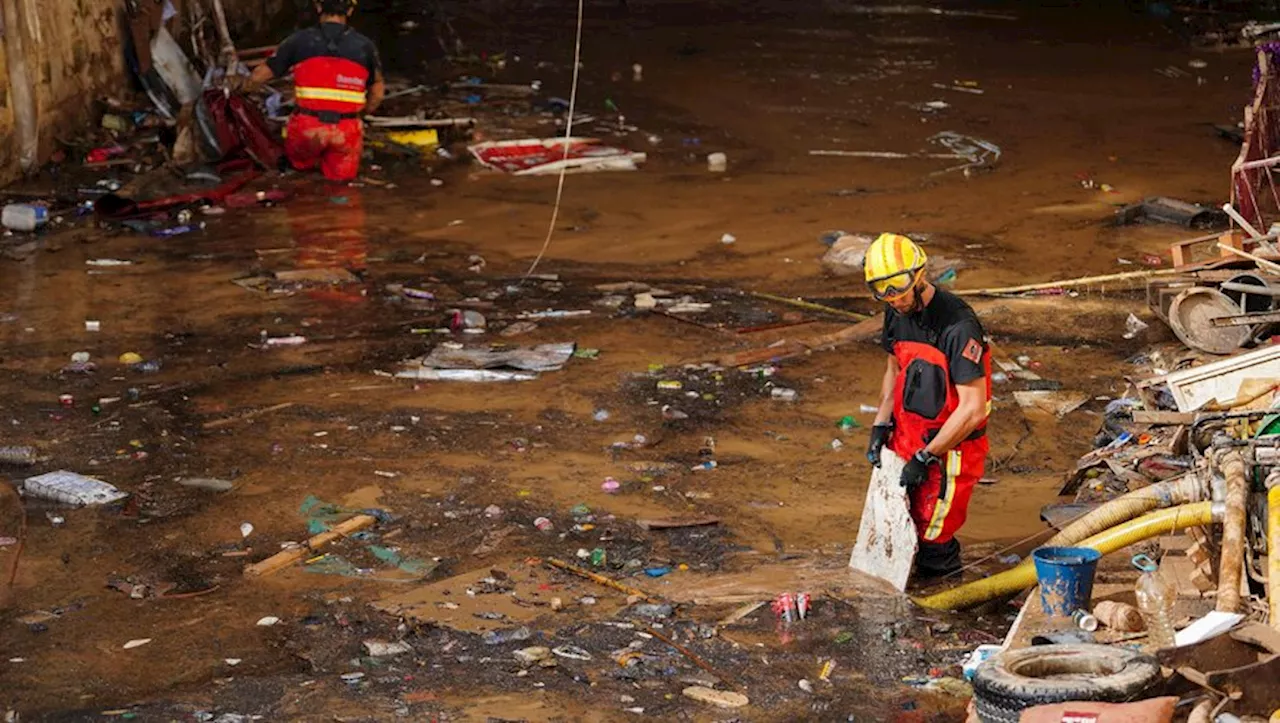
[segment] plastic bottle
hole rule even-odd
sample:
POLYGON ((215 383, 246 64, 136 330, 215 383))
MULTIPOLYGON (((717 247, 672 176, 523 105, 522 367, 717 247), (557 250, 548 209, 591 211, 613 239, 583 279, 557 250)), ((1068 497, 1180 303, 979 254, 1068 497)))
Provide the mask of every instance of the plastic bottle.
POLYGON ((17 231, 33 231, 48 221, 48 209, 42 206, 27 204, 14 203, 5 205, 0 216, 0 220, 5 228, 17 231))
POLYGON ((1175 639, 1171 613, 1175 598, 1175 590, 1169 581, 1158 574, 1158 564, 1147 555, 1137 555, 1132 559, 1133 565, 1143 572, 1137 582, 1135 590, 1139 609, 1145 621, 1148 634, 1147 647, 1152 650, 1172 647, 1175 643, 1175 639))
POLYGON ((527 640, 532 637, 532 631, 527 627, 523 626, 515 629, 489 631, 483 634, 482 639, 485 645, 494 645, 527 640))

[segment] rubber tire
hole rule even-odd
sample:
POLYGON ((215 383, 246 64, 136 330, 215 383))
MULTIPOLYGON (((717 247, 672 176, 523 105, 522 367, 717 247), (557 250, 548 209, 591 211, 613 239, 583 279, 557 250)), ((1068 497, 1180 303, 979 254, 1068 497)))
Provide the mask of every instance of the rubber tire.
POLYGON ((1123 702, 1135 697, 1160 677, 1160 665, 1155 658, 1125 649, 1096 645, 1046 645, 1007 651, 994 656, 983 663, 976 672, 972 682, 975 693, 975 707, 982 723, 1016 723, 1022 710, 1038 705, 1074 701, 1123 702), (1114 672, 1083 680, 1058 680, 1038 677, 1034 669, 1047 667, 1065 672, 1086 672, 1091 666, 1114 672))

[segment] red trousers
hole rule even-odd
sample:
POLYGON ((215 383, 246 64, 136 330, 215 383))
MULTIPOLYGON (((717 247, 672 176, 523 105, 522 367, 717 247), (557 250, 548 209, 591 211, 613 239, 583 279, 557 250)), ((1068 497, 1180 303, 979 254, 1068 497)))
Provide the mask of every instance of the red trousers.
POLYGON ((363 149, 363 124, 359 118, 343 119, 336 123, 325 123, 315 116, 295 112, 290 118, 286 129, 285 152, 291 164, 298 170, 311 170, 318 166, 326 179, 337 181, 350 181, 357 177, 363 149))
POLYGON ((911 515, 916 524, 920 541, 939 544, 950 542, 966 520, 968 507, 973 490, 983 475, 990 442, 985 435, 977 439, 965 441, 942 457, 938 465, 931 466, 926 482, 911 492, 911 515))

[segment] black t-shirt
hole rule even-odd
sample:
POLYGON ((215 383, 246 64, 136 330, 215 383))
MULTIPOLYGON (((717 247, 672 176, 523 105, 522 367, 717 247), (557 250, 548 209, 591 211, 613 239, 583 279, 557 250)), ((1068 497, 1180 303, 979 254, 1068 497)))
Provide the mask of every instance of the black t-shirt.
POLYGON ((963 384, 984 377, 985 369, 982 358, 986 351, 985 334, 973 309, 961 299, 948 291, 938 288, 929 304, 917 314, 901 315, 891 307, 887 307, 881 341, 883 348, 891 355, 896 341, 908 341, 925 343, 940 349, 947 358, 952 384, 963 384))
POLYGON ((274 55, 266 61, 276 77, 282 77, 289 74, 294 66, 313 57, 338 57, 353 61, 368 69, 371 83, 381 68, 376 46, 369 38, 342 23, 327 22, 314 27, 295 32, 279 45, 274 55))

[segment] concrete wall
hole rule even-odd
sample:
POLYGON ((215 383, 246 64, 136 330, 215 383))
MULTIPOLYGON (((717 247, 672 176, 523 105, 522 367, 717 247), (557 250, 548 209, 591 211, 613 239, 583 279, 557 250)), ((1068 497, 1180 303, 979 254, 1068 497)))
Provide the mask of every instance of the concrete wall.
MULTIPOLYGON (((0 184, 19 177, 19 148, 9 64, 9 43, 20 42, 27 62, 30 83, 34 86, 37 126, 39 130, 39 158, 42 163, 57 148, 56 137, 71 138, 96 119, 95 101, 111 96, 124 98, 132 85, 124 59, 123 0, 1 0, 5 52, 0 52, 0 139, 0 184)), ((285 9, 293 7, 292 0, 223 0, 237 45, 250 45, 248 39, 280 18, 285 9)), ((195 2, 211 8, 210 0, 173 0, 179 12, 167 25, 176 38, 184 35, 188 10, 181 3, 195 2)), ((148 4, 155 0, 136 0, 148 4)))

